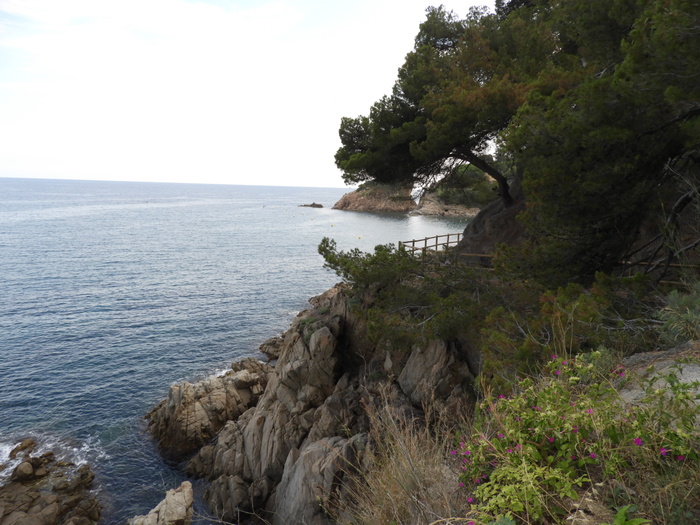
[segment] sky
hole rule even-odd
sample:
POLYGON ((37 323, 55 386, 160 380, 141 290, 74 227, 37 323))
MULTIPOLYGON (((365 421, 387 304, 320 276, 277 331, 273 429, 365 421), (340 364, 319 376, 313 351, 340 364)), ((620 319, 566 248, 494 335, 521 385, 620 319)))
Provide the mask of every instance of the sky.
POLYGON ((442 5, 464 17, 471 5, 493 5, 493 1, 359 0, 0 0, 0 177, 13 177, 325 187, 344 187, 333 157, 340 145, 338 130, 341 118, 367 114, 372 103, 389 94, 429 5, 442 5))

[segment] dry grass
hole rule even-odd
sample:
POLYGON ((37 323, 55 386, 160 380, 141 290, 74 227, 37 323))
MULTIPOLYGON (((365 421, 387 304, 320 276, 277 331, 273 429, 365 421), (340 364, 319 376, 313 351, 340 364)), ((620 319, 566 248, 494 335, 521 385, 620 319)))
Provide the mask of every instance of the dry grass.
MULTIPOLYGON (((423 420, 411 420, 398 415, 387 389, 382 394, 377 405, 366 408, 371 424, 370 438, 371 446, 365 458, 363 472, 351 474, 350 483, 346 486, 347 494, 345 506, 336 515, 339 523, 345 525, 407 524, 464 523, 467 506, 463 492, 458 490, 458 466, 449 451, 454 448, 454 435, 444 423, 446 419, 433 412, 425 418, 432 423, 427 426, 423 420)), ((455 414, 450 421, 455 423, 455 414)))

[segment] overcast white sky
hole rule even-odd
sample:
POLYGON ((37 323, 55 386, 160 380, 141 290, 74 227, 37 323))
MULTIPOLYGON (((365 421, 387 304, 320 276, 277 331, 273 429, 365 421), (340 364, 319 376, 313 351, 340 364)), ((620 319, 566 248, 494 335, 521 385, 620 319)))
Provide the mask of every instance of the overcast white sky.
POLYGON ((341 117, 367 114, 371 104, 389 92, 429 5, 443 4, 463 17, 471 5, 493 5, 493 1, 355 0, 0 0, 0 177, 23 177, 333 187, 344 186, 333 157, 340 144, 337 133, 341 117))

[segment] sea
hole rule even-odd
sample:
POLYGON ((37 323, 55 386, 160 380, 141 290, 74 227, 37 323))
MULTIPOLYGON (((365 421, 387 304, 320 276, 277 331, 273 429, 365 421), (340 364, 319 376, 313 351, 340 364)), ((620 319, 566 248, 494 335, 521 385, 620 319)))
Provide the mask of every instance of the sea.
MULTIPOLYGON (((335 239, 339 249, 372 251, 375 245, 462 231, 467 220, 341 211, 330 208, 349 189, 22 179, 0 178, 0 466, 0 484, 7 483, 15 463, 8 458, 12 448, 24 438, 33 437, 43 450, 54 450, 62 459, 93 467, 105 525, 121 524, 134 515, 145 514, 163 498, 165 492, 187 479, 179 468, 163 461, 147 431, 143 415, 167 395, 170 384, 193 381, 227 370, 233 362, 248 356, 263 359, 258 345, 283 332, 297 313, 308 307, 308 299, 331 287, 341 279, 326 267, 316 248, 324 236, 335 239), (323 204, 323 208, 299 207, 311 203, 323 204)), ((207 522, 206 507, 201 503, 202 483, 194 480, 199 523, 207 522)))

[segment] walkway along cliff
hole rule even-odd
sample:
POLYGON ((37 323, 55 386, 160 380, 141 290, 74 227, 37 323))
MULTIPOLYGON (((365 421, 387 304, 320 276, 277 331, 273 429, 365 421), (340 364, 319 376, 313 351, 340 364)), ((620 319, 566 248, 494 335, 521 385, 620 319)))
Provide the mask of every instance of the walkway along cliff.
POLYGON ((456 343, 434 340, 425 345, 391 353, 373 348, 366 337, 365 328, 351 313, 342 285, 337 286, 311 301, 312 308, 299 314, 290 328, 276 344, 280 355, 275 366, 268 366, 249 358, 235 365, 224 377, 212 377, 194 385, 187 383, 172 386, 167 397, 147 415, 150 428, 166 457, 184 462, 187 474, 210 481, 205 497, 213 514, 225 520, 236 522, 258 515, 275 524, 322 524, 331 522, 326 509, 338 508, 344 494, 344 479, 353 466, 360 465, 363 451, 368 445, 368 422, 363 406, 377 402, 379 387, 391 383, 391 403, 399 415, 420 418, 422 404, 439 402, 459 409, 468 397, 465 389, 478 372, 478 359, 456 343))

